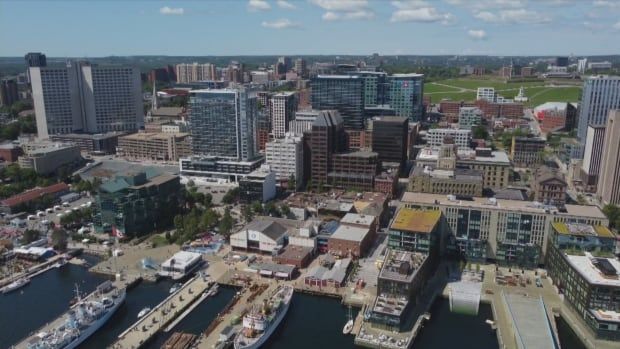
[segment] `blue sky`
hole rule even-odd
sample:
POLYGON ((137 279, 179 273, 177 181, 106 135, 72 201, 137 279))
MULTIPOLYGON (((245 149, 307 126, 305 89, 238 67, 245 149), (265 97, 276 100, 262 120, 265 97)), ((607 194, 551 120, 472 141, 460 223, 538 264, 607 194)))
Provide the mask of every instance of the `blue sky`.
POLYGON ((21 56, 28 51, 43 51, 49 56, 71 56, 92 57, 112 55, 227 55, 298 54, 451 54, 527 55, 569 55, 620 54, 620 0, 404 0, 400 1, 376 0, 265 0, 146 1, 131 0, 85 1, 22 1, 0 0, 0 56, 21 56))

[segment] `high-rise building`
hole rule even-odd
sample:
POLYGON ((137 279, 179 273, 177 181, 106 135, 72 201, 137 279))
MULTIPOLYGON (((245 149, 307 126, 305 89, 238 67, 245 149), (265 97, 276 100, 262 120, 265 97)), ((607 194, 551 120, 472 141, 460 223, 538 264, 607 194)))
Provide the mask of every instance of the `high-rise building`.
POLYGON ((327 176, 331 166, 332 156, 335 152, 344 151, 346 145, 345 142, 343 121, 338 112, 334 110, 325 110, 320 112, 312 126, 312 133, 310 141, 311 153, 311 178, 315 185, 323 184, 327 184, 327 176))
POLYGON ((284 69, 284 74, 292 68, 292 63, 291 58, 286 56, 283 56, 278 58, 278 64, 282 64, 284 69))
POLYGON ((424 115, 423 96, 423 81, 424 75, 412 73, 410 74, 394 74, 388 77, 389 90, 388 97, 388 103, 395 112, 397 116, 406 117, 411 121, 420 121, 424 115))
POLYGON ((381 162, 391 162, 398 163, 400 167, 404 166, 407 154, 408 119, 403 117, 377 117, 372 120, 372 151, 378 153, 378 160, 381 162))
POLYGON ((134 131, 143 126, 144 116, 141 79, 139 69, 130 67, 104 66, 91 65, 86 62, 68 62, 66 67, 55 68, 47 67, 33 67, 29 69, 31 79, 38 134, 40 138, 47 138, 53 134, 63 134, 75 132, 96 133, 103 133, 111 131, 134 131))
POLYGON ((427 133, 427 142, 428 146, 433 147, 439 147, 444 144, 447 137, 452 139, 454 143, 461 149, 469 149, 471 141, 471 130, 460 129, 444 128, 437 128, 435 129, 429 129, 427 133))
POLYGON ((175 67, 176 73, 177 83, 187 83, 206 80, 217 80, 216 68, 214 64, 208 63, 200 64, 195 62, 190 64, 186 63, 177 64, 175 67))
POLYGON ((246 161, 254 159, 257 154, 257 146, 255 136, 257 125, 257 102, 255 94, 251 91, 243 88, 233 89, 194 90, 190 92, 188 111, 192 141, 192 153, 197 155, 214 156, 240 161, 246 161))
POLYGON ((620 109, 620 77, 614 76, 591 76, 585 79, 581 99, 579 106, 578 125, 577 136, 582 141, 585 141, 588 125, 596 125, 594 126, 606 125, 607 117, 610 109, 620 109))
POLYGON ((595 126, 591 125, 588 126, 585 145, 584 155, 582 163, 581 176, 582 183, 588 192, 596 189, 598 177, 601 165, 601 159, 605 134, 605 126, 595 126))
POLYGON ((18 91, 17 82, 15 79, 4 79, 0 84, 0 106, 10 107, 14 103, 19 100, 19 95, 18 91))
POLYGON ((601 159, 601 164, 597 189, 597 196, 602 204, 611 204, 616 205, 620 204, 620 110, 610 110, 605 130, 604 141, 601 159))
POLYGON ((304 184, 303 153, 303 142, 301 137, 291 134, 287 134, 286 138, 276 139, 267 143, 265 151, 266 160, 266 164, 270 166, 271 170, 275 172, 277 180, 281 185, 288 182, 292 176, 295 181, 295 188, 299 188, 304 184))
POLYGON ((294 92, 283 92, 273 95, 271 101, 271 125, 274 138, 283 138, 288 130, 289 123, 293 118, 297 108, 296 93, 294 92))
POLYGON ((364 81, 360 76, 354 75, 319 75, 312 80, 312 94, 311 96, 313 109, 324 110, 338 110, 342 117, 345 127, 355 129, 364 129, 364 81))
POLYGON ((295 60, 295 64, 294 68, 296 72, 299 76, 303 77, 307 75, 307 67, 306 62, 303 58, 299 58, 295 60))
POLYGON ((489 102, 494 102, 496 101, 496 97, 497 95, 494 88, 492 87, 478 87, 477 92, 476 100, 485 100, 489 102))
POLYGON ((28 68, 33 67, 45 67, 47 66, 46 55, 39 52, 33 53, 32 51, 31 53, 27 53, 25 56, 25 60, 28 68))
POLYGON ((367 71, 350 72, 351 75, 359 75, 364 81, 364 104, 366 108, 371 107, 375 107, 379 105, 384 105, 388 103, 388 99, 389 85, 387 81, 387 73, 383 72, 367 71))
POLYGON ((479 108, 475 107, 461 107, 459 111, 459 119, 458 124, 460 129, 467 129, 471 130, 472 128, 481 124, 482 116, 482 112, 479 108))
POLYGON ((311 130, 313 124, 320 112, 321 111, 315 110, 305 110, 301 111, 297 111, 295 114, 295 119, 289 122, 289 132, 299 136, 303 135, 303 133, 311 130))

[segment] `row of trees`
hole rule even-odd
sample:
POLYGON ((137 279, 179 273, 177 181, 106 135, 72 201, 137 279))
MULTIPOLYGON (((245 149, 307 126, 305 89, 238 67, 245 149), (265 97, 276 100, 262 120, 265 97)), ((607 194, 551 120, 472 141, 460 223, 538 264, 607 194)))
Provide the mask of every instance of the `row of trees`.
POLYGON ((256 215, 262 215, 274 217, 283 217, 288 218, 290 215, 290 208, 285 204, 278 206, 272 201, 270 201, 263 205, 262 203, 256 201, 249 205, 244 205, 241 210, 241 214, 245 220, 247 222, 251 221, 256 215))
POLYGON ((186 242, 196 239, 199 235, 217 228, 218 232, 225 236, 229 236, 235 223, 234 219, 231 214, 230 210, 227 208, 222 216, 212 208, 205 209, 198 207, 193 207, 188 214, 182 215, 178 215, 174 217, 174 224, 175 230, 174 234, 166 233, 166 239, 171 243, 176 243, 180 245, 186 242))
POLYGON ((13 140, 17 139, 20 134, 30 134, 38 132, 37 131, 36 123, 33 115, 27 115, 29 116, 19 117, 14 121, 0 126, 0 139, 5 140, 13 140))
POLYGON ((84 180, 82 179, 78 176, 76 176, 73 181, 73 187, 74 191, 79 192, 84 192, 84 191, 92 193, 90 194, 95 194, 102 183, 101 179, 97 177, 94 178, 92 182, 88 180, 84 180))
POLYGON ((32 169, 23 169, 19 167, 19 165, 14 163, 0 169, 0 176, 7 184, 0 185, 0 200, 22 192, 25 190, 30 189, 36 186, 47 186, 52 184, 55 182, 53 179, 44 177, 39 175, 32 169))

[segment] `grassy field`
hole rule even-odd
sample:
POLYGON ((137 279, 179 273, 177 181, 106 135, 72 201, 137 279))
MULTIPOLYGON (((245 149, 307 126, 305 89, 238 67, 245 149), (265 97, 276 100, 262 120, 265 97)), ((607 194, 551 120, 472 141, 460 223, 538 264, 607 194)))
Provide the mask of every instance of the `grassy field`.
POLYGON ((501 95, 507 98, 514 98, 518 93, 520 87, 524 87, 526 96, 531 99, 525 105, 533 107, 549 101, 568 102, 577 102, 582 88, 578 86, 564 87, 555 87, 545 86, 545 82, 523 82, 507 83, 503 81, 495 79, 472 79, 464 78, 462 79, 452 79, 433 82, 425 84, 424 89, 424 94, 430 96, 433 103, 437 103, 444 99, 471 101, 475 100, 477 87, 493 87, 501 95))

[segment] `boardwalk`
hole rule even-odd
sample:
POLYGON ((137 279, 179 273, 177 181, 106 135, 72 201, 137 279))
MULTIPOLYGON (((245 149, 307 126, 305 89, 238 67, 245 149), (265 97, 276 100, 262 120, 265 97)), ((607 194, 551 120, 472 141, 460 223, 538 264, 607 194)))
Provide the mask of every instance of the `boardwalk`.
POLYGON ((119 336, 118 340, 112 345, 112 348, 135 349, 140 347, 144 344, 154 335, 168 324, 179 316, 184 310, 201 297, 204 292, 209 286, 210 282, 204 279, 199 275, 190 280, 178 291, 167 298, 145 316, 139 320, 119 336))

